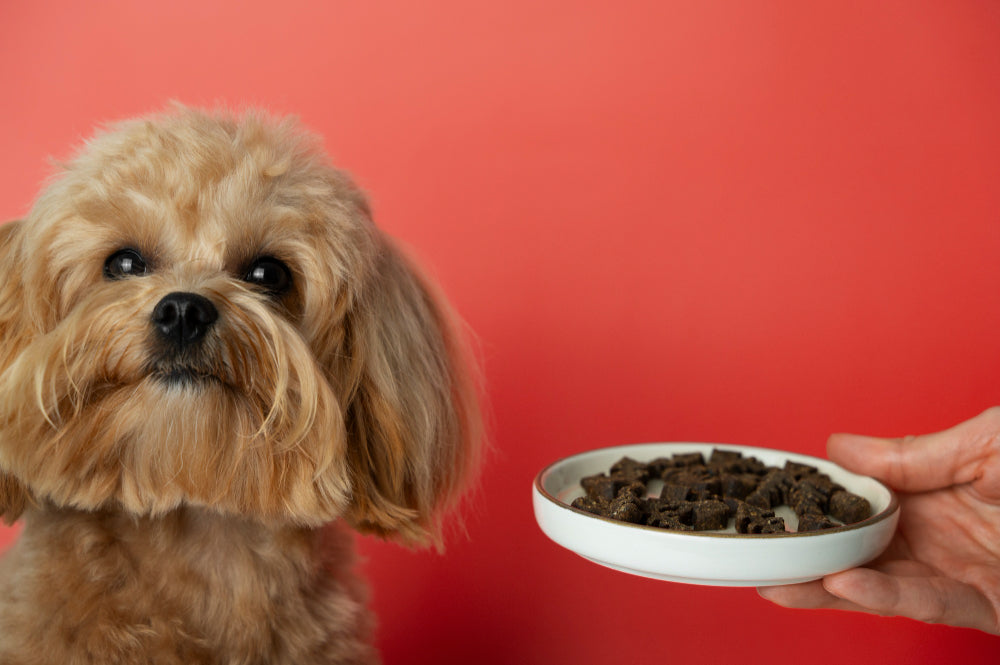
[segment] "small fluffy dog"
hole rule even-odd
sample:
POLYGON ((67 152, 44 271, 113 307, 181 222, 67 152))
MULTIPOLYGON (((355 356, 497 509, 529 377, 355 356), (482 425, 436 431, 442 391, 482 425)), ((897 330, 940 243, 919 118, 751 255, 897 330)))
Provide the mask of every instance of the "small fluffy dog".
POLYGON ((471 367, 448 309, 372 222, 365 199, 348 177, 328 165, 315 141, 288 120, 177 108, 157 116, 124 123, 92 139, 40 196, 26 219, 0 226, 0 506, 6 520, 24 519, 23 533, 0 563, 0 664, 271 664, 366 663, 375 661, 363 589, 352 570, 352 528, 413 543, 435 542, 443 509, 450 507, 478 455, 479 413, 471 367))

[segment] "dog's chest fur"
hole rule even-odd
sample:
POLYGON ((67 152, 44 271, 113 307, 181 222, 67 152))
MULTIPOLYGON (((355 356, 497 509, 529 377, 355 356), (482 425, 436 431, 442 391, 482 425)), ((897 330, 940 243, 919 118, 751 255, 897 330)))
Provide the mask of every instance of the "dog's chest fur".
POLYGON ((368 617, 361 587, 351 570, 352 554, 351 536, 336 524, 319 531, 286 528, 276 529, 188 507, 157 519, 136 519, 111 513, 84 513, 68 510, 35 510, 26 515, 24 532, 0 565, 0 662, 8 665, 108 663, 192 664, 367 663, 375 659, 368 642, 368 617))

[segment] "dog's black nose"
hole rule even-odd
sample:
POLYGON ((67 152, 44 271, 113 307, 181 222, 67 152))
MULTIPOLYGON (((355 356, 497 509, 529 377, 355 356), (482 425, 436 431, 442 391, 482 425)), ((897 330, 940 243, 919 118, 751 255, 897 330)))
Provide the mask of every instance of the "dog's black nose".
POLYGON ((218 318, 218 311, 211 301, 198 294, 186 292, 174 292, 165 296, 155 307, 152 314, 152 321, 157 331, 164 340, 180 348, 200 341, 218 318))

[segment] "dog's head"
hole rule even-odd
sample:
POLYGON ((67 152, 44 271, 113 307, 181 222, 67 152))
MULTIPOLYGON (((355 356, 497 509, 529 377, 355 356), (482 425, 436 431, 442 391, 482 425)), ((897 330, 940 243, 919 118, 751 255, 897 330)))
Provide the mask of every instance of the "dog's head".
POLYGON ((372 222, 364 197, 345 175, 329 166, 313 140, 288 121, 177 109, 161 116, 127 122, 94 138, 40 196, 26 219, 0 226, 0 506, 15 518, 26 497, 84 509, 114 508, 152 516, 185 504, 271 520, 313 525, 344 516, 363 530, 418 539, 432 532, 438 509, 450 502, 475 458, 479 414, 461 339, 445 305, 372 222))

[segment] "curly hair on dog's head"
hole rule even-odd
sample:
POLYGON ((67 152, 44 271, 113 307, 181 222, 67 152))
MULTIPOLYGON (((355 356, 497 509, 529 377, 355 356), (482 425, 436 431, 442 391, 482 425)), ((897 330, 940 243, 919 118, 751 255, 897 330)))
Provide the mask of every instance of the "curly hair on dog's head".
POLYGON ((1 226, 0 351, 0 498, 10 520, 30 501, 83 510, 113 509, 152 518, 185 505, 272 522, 315 526, 343 516, 360 529, 419 542, 436 533, 436 520, 475 464, 479 424, 476 392, 453 316, 387 237, 373 225, 365 198, 345 175, 328 164, 315 140, 289 121, 276 122, 257 112, 238 115, 179 108, 161 115, 125 122, 94 138, 41 195, 26 219, 1 226))

